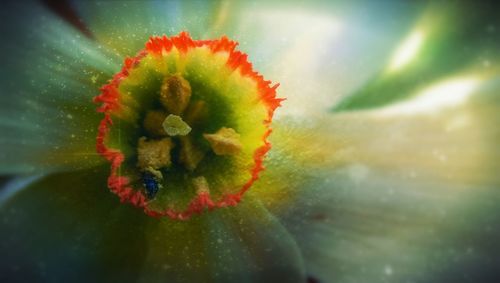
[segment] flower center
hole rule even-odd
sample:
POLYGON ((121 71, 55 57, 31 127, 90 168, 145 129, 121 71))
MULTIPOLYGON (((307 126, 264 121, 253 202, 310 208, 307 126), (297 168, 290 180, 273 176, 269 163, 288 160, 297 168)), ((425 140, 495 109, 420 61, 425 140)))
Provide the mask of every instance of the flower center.
POLYGON ((102 87, 102 93, 94 99, 103 105, 97 110, 105 114, 98 131, 97 151, 111 163, 111 172, 107 186, 122 200, 143 209, 149 216, 167 216, 173 219, 187 219, 193 214, 218 208, 236 205, 260 174, 264 156, 271 146, 266 140, 270 132, 270 123, 274 111, 282 100, 275 98, 275 89, 257 73, 253 71, 244 54, 234 50, 237 44, 224 37, 217 40, 193 41, 186 32, 174 37, 152 37, 141 52, 136 57, 126 59, 124 68, 106 85, 102 87))
POLYGON ((143 174, 144 184, 148 198, 153 199, 159 190, 159 185, 165 180, 162 171, 169 171, 173 166, 182 167, 187 171, 182 173, 190 177, 192 183, 197 191, 209 192, 209 186, 204 176, 191 176, 205 156, 208 150, 202 141, 196 139, 197 136, 202 135, 210 146, 210 150, 216 155, 236 155, 241 151, 242 145, 239 139, 239 135, 234 129, 223 127, 214 133, 203 133, 203 127, 192 128, 189 124, 198 125, 206 124, 209 120, 206 101, 200 100, 191 103, 191 87, 188 81, 177 73, 164 79, 159 96, 159 108, 147 111, 143 123, 144 131, 146 135, 139 138, 137 151, 138 157, 137 165, 143 174), (172 152, 174 148, 178 148, 178 154, 172 158, 172 152))

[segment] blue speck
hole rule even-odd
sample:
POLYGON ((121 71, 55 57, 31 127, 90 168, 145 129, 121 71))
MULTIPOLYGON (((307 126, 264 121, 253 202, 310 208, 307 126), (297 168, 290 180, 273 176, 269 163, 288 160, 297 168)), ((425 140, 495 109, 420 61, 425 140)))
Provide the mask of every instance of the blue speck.
POLYGON ((143 180, 144 186, 146 190, 146 194, 149 199, 153 199, 156 195, 159 189, 158 181, 157 181, 155 176, 152 174, 148 172, 144 172, 143 175, 143 180))

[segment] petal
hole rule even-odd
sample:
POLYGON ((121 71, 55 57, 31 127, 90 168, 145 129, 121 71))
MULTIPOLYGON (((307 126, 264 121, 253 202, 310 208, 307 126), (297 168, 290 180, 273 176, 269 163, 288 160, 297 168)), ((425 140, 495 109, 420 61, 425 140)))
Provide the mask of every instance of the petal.
POLYGON ((90 271, 99 271, 104 278, 115 279, 137 278, 138 272, 136 266, 140 266, 145 236, 142 230, 146 223, 128 207, 122 206, 105 190, 92 185, 106 179, 97 170, 81 173, 66 173, 47 177, 31 185, 5 201, 1 208, 2 222, 0 228, 3 238, 1 249, 4 255, 1 269, 2 276, 11 280, 19 277, 23 281, 63 281, 67 278, 90 271), (122 273, 110 277, 109 270, 118 270, 118 258, 123 269, 122 273), (61 268, 70 265, 70 269, 61 268), (103 272, 106 267, 108 272, 103 272))
POLYGON ((280 82, 279 94, 287 99, 276 114, 311 118, 322 112, 327 112, 331 106, 340 96, 357 88, 376 73, 388 50, 414 17, 419 5, 407 4, 396 9, 395 5, 377 3, 368 1, 347 3, 336 1, 311 1, 301 3, 299 7, 288 2, 277 1, 267 5, 256 5, 252 2, 247 3, 237 11, 239 20, 231 36, 239 40, 249 53, 255 65, 274 81, 280 82), (379 9, 386 11, 380 14, 369 12, 379 9), (388 19, 385 13, 391 14, 391 20, 388 19))
POLYGON ((349 121, 333 119, 331 115, 325 114, 311 119, 298 119, 292 116, 284 116, 277 121, 273 122, 273 132, 269 139, 273 146, 264 162, 265 169, 248 194, 258 199, 269 209, 274 212, 280 212, 296 205, 297 199, 303 192, 308 190, 310 182, 325 178, 324 171, 337 167, 346 162, 343 158, 339 158, 336 153, 345 149, 352 140, 346 134, 338 133, 338 129, 349 126, 349 121))
POLYGON ((0 273, 2 278, 11 279, 17 278, 23 281, 47 281, 90 282, 94 281, 145 282, 197 282, 211 280, 219 282, 248 281, 267 281, 280 278, 289 282, 303 282, 304 278, 301 256, 294 241, 283 227, 260 205, 247 199, 237 208, 225 209, 195 217, 185 222, 151 218, 129 206, 120 204, 115 196, 109 193, 102 185, 106 179, 106 170, 95 170, 57 174, 45 178, 7 200, 1 208, 0 232, 2 236, 0 273))
POLYGON ((500 218, 497 204, 498 193, 493 185, 468 185, 453 184, 424 176, 410 182, 404 177, 396 177, 392 174, 371 168, 363 181, 355 181, 351 175, 362 168, 353 166, 329 175, 324 184, 310 183, 309 191, 300 198, 303 203, 297 205, 282 218, 285 225, 294 236, 303 252, 308 274, 320 282, 442 282, 441 278, 453 278, 460 282, 466 276, 476 282, 488 282, 483 280, 497 267, 498 261, 496 251, 499 247, 495 240, 499 234, 495 228, 500 218))
MULTIPOLYGON (((310 154, 307 147, 302 153, 310 156, 309 163, 300 162, 301 170, 291 171, 292 188, 299 187, 291 197, 289 192, 278 194, 289 200, 287 205, 278 205, 272 202, 268 209, 276 213, 296 239, 303 252, 308 273, 320 282, 423 282, 464 281, 485 282, 496 269, 498 244, 495 240, 498 236, 497 224, 499 220, 498 193, 500 182, 498 161, 500 132, 498 127, 500 108, 498 91, 499 83, 498 79, 481 84, 466 103, 427 114, 395 113, 381 115, 380 111, 354 112, 334 115, 321 126, 313 129, 323 131, 323 138, 308 145, 312 148, 323 148, 323 156, 310 154), (314 159, 323 166, 313 167, 314 159)), ((288 143, 280 147, 292 153, 294 144, 288 143)), ((296 157, 284 160, 288 162, 300 160, 296 157)), ((289 134, 290 140, 299 139, 289 134)), ((274 144, 275 150, 281 146, 274 144)))
POLYGON ((111 1, 75 1, 74 4, 79 14, 97 40, 123 56, 130 56, 142 49, 144 44, 151 36, 156 35, 160 36, 164 34, 169 35, 177 34, 182 31, 187 31, 195 37, 200 38, 214 22, 219 9, 222 4, 202 1, 111 1))
MULTIPOLYGON (((146 258, 143 267, 141 282, 151 282, 158 278, 173 278, 174 281, 201 282, 209 279, 218 282, 271 282, 279 279, 288 282, 304 282, 305 277, 300 253, 294 241, 287 232, 261 205, 245 200, 240 207, 221 212, 217 211, 189 221, 195 222, 187 228, 176 229, 177 223, 172 228, 172 222, 168 220, 161 220, 150 227, 145 233, 155 234, 148 243, 149 253, 146 258)), ((182 223, 180 227, 186 227, 182 223)))
POLYGON ((341 100, 334 106, 333 110, 338 112, 374 108, 384 106, 420 95, 424 91, 426 85, 458 76, 466 75, 472 71, 476 74, 487 75, 490 71, 484 65, 497 58, 499 54, 496 48, 499 42, 498 37, 488 26, 492 27, 491 20, 497 16, 488 5, 476 5, 472 3, 463 3, 463 5, 455 5, 443 2, 430 4, 425 11, 396 48, 386 64, 375 77, 350 95, 341 100))
POLYGON ((10 3, 1 10, 2 42, 0 49, 1 53, 6 55, 1 68, 0 81, 2 94, 0 98, 0 131, 4 133, 0 139, 1 149, 0 173, 13 173, 60 169, 65 170, 93 166, 103 161, 95 153, 95 138, 99 117, 95 112, 92 99, 98 92, 98 87, 119 68, 113 55, 107 54, 92 41, 36 3, 26 3, 10 3))

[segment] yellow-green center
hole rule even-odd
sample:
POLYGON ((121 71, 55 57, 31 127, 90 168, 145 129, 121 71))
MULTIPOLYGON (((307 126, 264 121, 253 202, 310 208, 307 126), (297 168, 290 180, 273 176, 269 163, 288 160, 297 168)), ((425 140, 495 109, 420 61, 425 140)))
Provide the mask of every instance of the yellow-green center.
MULTIPOLYGON (((234 129, 227 127, 222 127, 214 133, 206 133, 201 127, 202 135, 208 143, 209 147, 204 146, 193 138, 192 127, 188 124, 205 124, 209 118, 205 113, 207 105, 204 100, 191 101, 192 91, 190 83, 179 74, 175 74, 166 77, 163 81, 158 99, 158 108, 147 111, 143 121, 143 125, 146 135, 139 138, 137 144, 137 166, 142 173, 146 175, 148 180, 162 184, 164 180, 163 172, 167 171, 173 166, 182 166, 184 170, 191 173, 195 171, 198 165, 203 159, 208 151, 212 151, 216 155, 236 155, 241 151, 242 147, 240 136, 234 129), (173 154, 173 149, 177 147, 177 154, 173 154)), ((191 176, 192 182, 197 189, 209 190, 205 176, 191 176)), ((149 191, 147 195, 152 199, 157 193, 149 191)), ((148 190, 147 184, 145 184, 146 190, 148 190)))

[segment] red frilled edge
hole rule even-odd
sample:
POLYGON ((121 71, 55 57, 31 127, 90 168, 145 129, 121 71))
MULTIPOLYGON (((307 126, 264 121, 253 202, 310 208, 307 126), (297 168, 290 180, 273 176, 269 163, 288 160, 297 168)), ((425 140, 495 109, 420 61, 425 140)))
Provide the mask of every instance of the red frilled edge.
POLYGON ((276 98, 276 90, 279 84, 272 86, 270 81, 264 80, 263 76, 254 71, 247 55, 235 50, 237 43, 225 37, 214 40, 193 40, 188 33, 182 32, 178 35, 170 38, 166 36, 158 37, 151 37, 147 43, 145 49, 141 51, 134 57, 125 59, 123 68, 112 79, 109 83, 101 88, 101 94, 94 98, 94 102, 102 104, 97 111, 105 114, 99 126, 96 146, 97 152, 111 163, 111 172, 108 178, 108 186, 111 191, 120 197, 121 202, 128 203, 143 209, 146 214, 153 217, 159 217, 166 216, 172 219, 187 220, 194 214, 202 213, 206 209, 211 210, 222 207, 235 206, 240 202, 243 195, 259 177, 260 172, 264 169, 263 159, 272 146, 267 139, 271 132, 270 124, 275 110, 283 99, 276 98), (151 210, 147 205, 149 201, 140 190, 132 189, 129 184, 129 179, 125 176, 120 176, 118 170, 125 158, 123 153, 117 149, 108 148, 105 143, 113 122, 111 117, 113 112, 120 110, 119 93, 118 88, 122 80, 129 76, 129 71, 137 66, 143 58, 149 54, 156 56, 161 56, 170 52, 174 47, 182 53, 186 53, 191 49, 207 46, 214 54, 220 52, 227 52, 229 55, 226 65, 234 71, 239 71, 242 76, 250 78, 256 82, 261 101, 268 107, 268 116, 263 122, 267 129, 262 138, 264 145, 258 148, 254 153, 254 165, 251 171, 251 177, 241 188, 237 193, 225 194, 217 201, 212 200, 209 192, 200 192, 190 202, 185 210, 177 210, 173 208, 168 208, 162 211, 151 210))

